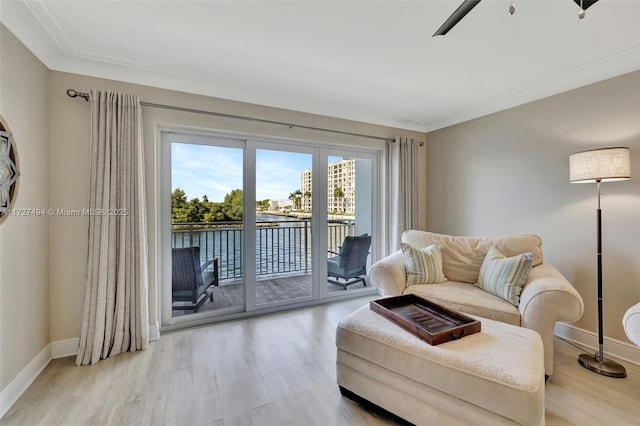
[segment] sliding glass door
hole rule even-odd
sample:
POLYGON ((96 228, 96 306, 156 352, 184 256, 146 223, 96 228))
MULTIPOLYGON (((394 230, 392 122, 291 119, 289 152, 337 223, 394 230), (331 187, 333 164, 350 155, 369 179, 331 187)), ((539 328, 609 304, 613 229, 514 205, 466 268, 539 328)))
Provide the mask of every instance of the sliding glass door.
POLYGON ((162 131, 161 165, 160 179, 162 183, 161 250, 158 272, 162 285, 161 313, 163 326, 212 317, 236 316, 253 311, 268 312, 288 306, 309 304, 324 298, 346 297, 368 291, 367 271, 376 253, 377 234, 378 160, 378 153, 327 148, 305 144, 180 132, 162 131), (350 237, 367 236, 370 245, 360 249, 362 273, 347 271, 341 275, 331 268, 331 262, 341 264, 350 237))

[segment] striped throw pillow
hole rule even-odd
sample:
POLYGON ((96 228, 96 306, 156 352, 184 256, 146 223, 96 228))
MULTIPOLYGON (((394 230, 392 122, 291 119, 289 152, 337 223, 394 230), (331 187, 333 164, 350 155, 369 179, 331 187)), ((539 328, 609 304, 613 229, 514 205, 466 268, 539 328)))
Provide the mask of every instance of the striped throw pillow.
POLYGON ((478 281, 476 285, 482 289, 506 300, 516 306, 520 304, 520 296, 523 286, 532 267, 533 257, 532 251, 511 257, 507 257, 493 246, 487 254, 480 269, 478 281))
POLYGON ((419 249, 405 243, 400 243, 404 257, 407 281, 407 286, 419 284, 430 284, 443 282, 448 280, 443 273, 443 264, 441 248, 436 243, 429 246, 419 249))

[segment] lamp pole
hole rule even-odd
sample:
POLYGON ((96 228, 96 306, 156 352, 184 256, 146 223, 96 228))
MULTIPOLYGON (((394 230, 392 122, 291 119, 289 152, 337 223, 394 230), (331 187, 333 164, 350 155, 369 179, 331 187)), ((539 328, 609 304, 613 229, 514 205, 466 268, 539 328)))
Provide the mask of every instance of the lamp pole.
POLYGON ((583 354, 579 355, 579 363, 584 367, 599 374, 611 377, 622 378, 626 376, 626 371, 623 366, 615 362, 604 357, 603 324, 603 295, 602 264, 602 215, 600 199, 601 197, 601 179, 596 179, 597 187, 597 283, 598 313, 598 351, 595 355, 587 354, 583 354))
POLYGON ((601 205, 600 201, 601 197, 601 179, 596 180, 597 186, 597 264, 597 287, 598 295, 597 293, 598 301, 598 336, 599 350, 597 358, 601 364, 604 359, 603 342, 603 297, 602 290, 603 286, 602 273, 602 234, 601 205))

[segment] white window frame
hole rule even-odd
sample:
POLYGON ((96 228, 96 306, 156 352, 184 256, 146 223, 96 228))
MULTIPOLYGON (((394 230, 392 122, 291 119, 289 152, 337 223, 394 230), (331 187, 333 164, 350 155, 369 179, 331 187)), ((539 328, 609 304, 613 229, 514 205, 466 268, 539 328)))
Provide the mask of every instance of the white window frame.
MULTIPOLYGON (((384 203, 386 199, 385 168, 386 149, 367 148, 356 145, 348 145, 320 140, 305 140, 213 130, 193 129, 178 125, 162 125, 157 127, 157 138, 159 145, 156 174, 158 184, 156 188, 157 212, 156 240, 157 244, 156 280, 157 310, 160 314, 161 331, 165 331, 215 322, 313 305, 375 293, 370 285, 362 291, 329 292, 326 286, 318 285, 327 275, 326 261, 319 261, 327 246, 326 232, 316 232, 316 238, 311 239, 314 256, 313 279, 313 293, 311 298, 294 303, 284 301, 271 304, 264 308, 255 304, 255 267, 253 263, 245 262, 245 298, 245 305, 212 315, 211 311, 178 317, 172 317, 170 294, 171 262, 171 142, 194 143, 208 145, 226 146, 244 149, 243 191, 244 195, 245 229, 244 253, 247 259, 255 259, 255 241, 248 241, 249 236, 255 236, 255 180, 255 149, 286 150, 293 147, 293 152, 313 153, 313 170, 312 185, 314 193, 312 204, 313 211, 320 211, 323 203, 326 211, 327 195, 327 156, 344 156, 372 160, 372 242, 370 260, 370 265, 386 253, 382 245, 386 240, 386 228, 383 221, 386 217, 384 203), (250 279, 253 285, 246 284, 250 279)), ((327 215, 319 214, 312 219, 313 230, 325 229, 327 225, 327 215)))

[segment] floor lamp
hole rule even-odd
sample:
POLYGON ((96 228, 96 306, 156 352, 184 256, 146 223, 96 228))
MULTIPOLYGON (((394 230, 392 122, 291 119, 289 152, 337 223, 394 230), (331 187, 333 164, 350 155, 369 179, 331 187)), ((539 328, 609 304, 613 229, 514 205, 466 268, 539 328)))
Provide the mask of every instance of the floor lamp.
POLYGON ((597 183, 597 280, 598 302, 598 335, 599 349, 594 355, 588 354, 580 354, 578 361, 583 367, 602 375, 621 378, 626 376, 625 368, 621 365, 604 357, 603 346, 603 321, 602 298, 602 241, 600 195, 600 183, 630 179, 630 162, 629 147, 614 147, 591 150, 570 155, 570 183, 597 183))

